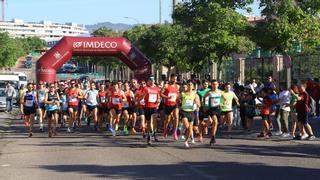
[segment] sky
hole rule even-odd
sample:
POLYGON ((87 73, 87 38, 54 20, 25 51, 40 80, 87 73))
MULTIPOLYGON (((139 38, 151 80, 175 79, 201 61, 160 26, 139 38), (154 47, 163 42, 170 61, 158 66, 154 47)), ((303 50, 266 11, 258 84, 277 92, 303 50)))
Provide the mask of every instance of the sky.
MULTIPOLYGON (((90 25, 102 22, 122 23, 131 24, 141 23, 144 24, 152 24, 159 23, 159 0, 5 0, 5 20, 20 19, 24 20, 26 22, 39 22, 42 20, 46 20, 58 23, 74 22, 79 24, 90 25)), ((162 22, 167 21, 171 22, 172 6, 172 0, 162 0, 162 22)), ((257 3, 253 6, 254 12, 252 14, 259 15, 257 3)), ((179 3, 181 0, 177 0, 179 3)), ((244 12, 240 12, 245 14, 244 12)))

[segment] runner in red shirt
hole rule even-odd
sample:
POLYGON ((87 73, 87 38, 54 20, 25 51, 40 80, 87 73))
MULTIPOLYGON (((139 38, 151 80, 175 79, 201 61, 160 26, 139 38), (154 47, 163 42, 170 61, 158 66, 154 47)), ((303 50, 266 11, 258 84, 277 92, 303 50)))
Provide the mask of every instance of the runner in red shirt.
POLYGON ((98 115, 99 126, 102 127, 103 122, 107 120, 106 119, 108 115, 109 112, 108 107, 108 103, 107 92, 105 86, 106 85, 102 83, 101 82, 100 87, 98 94, 99 98, 98 115))
POLYGON ((147 125, 147 127, 148 137, 147 142, 149 146, 151 143, 151 134, 153 134, 155 141, 159 141, 158 140, 156 136, 156 132, 153 130, 156 129, 157 121, 157 111, 160 101, 160 89, 154 83, 154 78, 152 75, 148 80, 148 84, 144 89, 145 92, 144 93, 142 96, 142 98, 144 98, 146 104, 145 107, 145 114, 147 125))
MULTIPOLYGON (((110 126, 112 123, 112 127, 117 131, 117 128, 120 121, 121 112, 122 108, 122 103, 125 101, 127 101, 124 93, 120 88, 120 84, 118 83, 113 85, 113 89, 109 94, 110 99, 109 103, 110 111, 110 126)), ((112 131, 113 134, 111 135, 115 136, 116 134, 112 131)))
MULTIPOLYGON (((130 89, 130 87, 129 82, 125 82, 123 85, 124 89, 124 93, 126 97, 126 101, 123 101, 122 104, 122 113, 124 120, 124 134, 127 135, 128 133, 128 123, 130 119, 130 117, 132 118, 134 102, 134 94, 130 89)), ((134 128, 135 126, 135 122, 133 122, 131 127, 130 130, 134 133, 136 132, 134 128)))
POLYGON ((141 81, 139 91, 138 89, 135 93, 135 110, 140 120, 140 127, 143 134, 144 139, 145 137, 145 126, 145 102, 143 97, 142 96, 144 93, 144 88, 146 87, 146 83, 145 81, 141 81))
POLYGON ((177 77, 175 74, 171 74, 169 84, 165 84, 162 90, 161 91, 161 97, 164 98, 165 109, 166 119, 165 117, 164 130, 164 136, 166 139, 167 135, 167 129, 173 115, 173 120, 174 130, 173 132, 174 140, 178 141, 177 129, 179 121, 179 109, 177 105, 177 100, 180 99, 180 91, 179 93, 180 86, 176 83, 177 81, 177 77))
POLYGON ((82 94, 81 89, 78 88, 77 89, 75 80, 73 80, 70 82, 71 86, 67 93, 68 107, 69 115, 70 115, 67 132, 70 133, 71 133, 71 128, 74 122, 76 122, 76 121, 78 110, 79 99, 81 99, 83 95, 82 94))

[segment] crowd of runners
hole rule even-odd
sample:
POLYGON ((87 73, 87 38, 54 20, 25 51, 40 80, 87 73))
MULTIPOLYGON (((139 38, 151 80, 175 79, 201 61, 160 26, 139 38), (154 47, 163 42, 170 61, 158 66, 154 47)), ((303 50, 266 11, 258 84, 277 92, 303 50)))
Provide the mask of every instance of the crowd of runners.
MULTIPOLYGON (((217 129, 222 129, 231 134, 233 128, 242 129, 246 132, 251 132, 254 123, 253 119, 257 116, 261 117, 261 132, 256 138, 268 138, 273 135, 278 135, 284 138, 292 138, 302 140, 311 140, 315 139, 312 128, 308 122, 309 113, 320 113, 311 111, 314 99, 318 100, 306 92, 307 84, 302 82, 287 89, 285 84, 280 84, 278 89, 274 84, 271 77, 259 86, 253 81, 243 86, 236 82, 232 84, 219 82, 215 80, 210 81, 206 80, 199 82, 192 80, 177 83, 177 75, 172 74, 167 81, 157 84, 152 76, 145 82, 136 80, 111 82, 107 80, 98 84, 94 82, 75 80, 61 81, 49 84, 40 81, 38 85, 29 82, 26 89, 20 88, 20 108, 29 136, 33 136, 33 125, 35 120, 39 121, 40 131, 44 131, 44 122, 47 123, 48 134, 49 138, 57 135, 57 129, 65 127, 67 132, 71 133, 83 126, 92 126, 96 132, 108 131, 114 136, 141 133, 148 145, 153 141, 157 142, 160 133, 166 138, 171 134, 175 141, 183 141, 186 148, 197 140, 203 144, 203 137, 210 136, 210 146, 216 144, 217 129)), ((316 102, 316 109, 319 109, 316 102)))

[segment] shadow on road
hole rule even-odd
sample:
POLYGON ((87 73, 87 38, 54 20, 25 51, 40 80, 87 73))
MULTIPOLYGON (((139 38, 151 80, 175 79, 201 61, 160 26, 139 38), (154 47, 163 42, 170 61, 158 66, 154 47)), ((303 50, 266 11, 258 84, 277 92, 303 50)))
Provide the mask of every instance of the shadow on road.
POLYGON ((319 179, 320 177, 319 169, 315 169, 292 167, 288 166, 284 167, 280 166, 270 166, 262 164, 239 163, 227 162, 186 162, 181 164, 153 165, 124 165, 116 166, 84 165, 52 165, 40 166, 40 168, 62 173, 79 173, 92 176, 99 178, 121 178, 144 179, 218 179, 235 179, 239 180, 258 179, 264 179, 268 180, 273 179, 288 179, 292 180, 297 179, 319 179))

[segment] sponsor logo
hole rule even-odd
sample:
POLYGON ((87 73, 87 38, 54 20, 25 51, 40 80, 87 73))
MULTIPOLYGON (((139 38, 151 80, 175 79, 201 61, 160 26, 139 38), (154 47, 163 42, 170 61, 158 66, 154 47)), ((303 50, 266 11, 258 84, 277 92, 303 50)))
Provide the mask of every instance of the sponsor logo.
POLYGON ((61 57, 61 55, 58 51, 54 53, 54 56, 58 61, 61 57))
POLYGON ((73 44, 73 48, 80 48, 82 46, 82 42, 74 42, 73 44))
POLYGON ((48 69, 41 67, 37 70, 39 73, 54 73, 54 70, 52 69, 48 69))
POLYGON ((103 41, 94 41, 90 42, 84 41, 86 42, 74 42, 73 44, 73 48, 77 49, 77 48, 94 49, 113 49, 118 47, 118 46, 117 42, 103 41))

